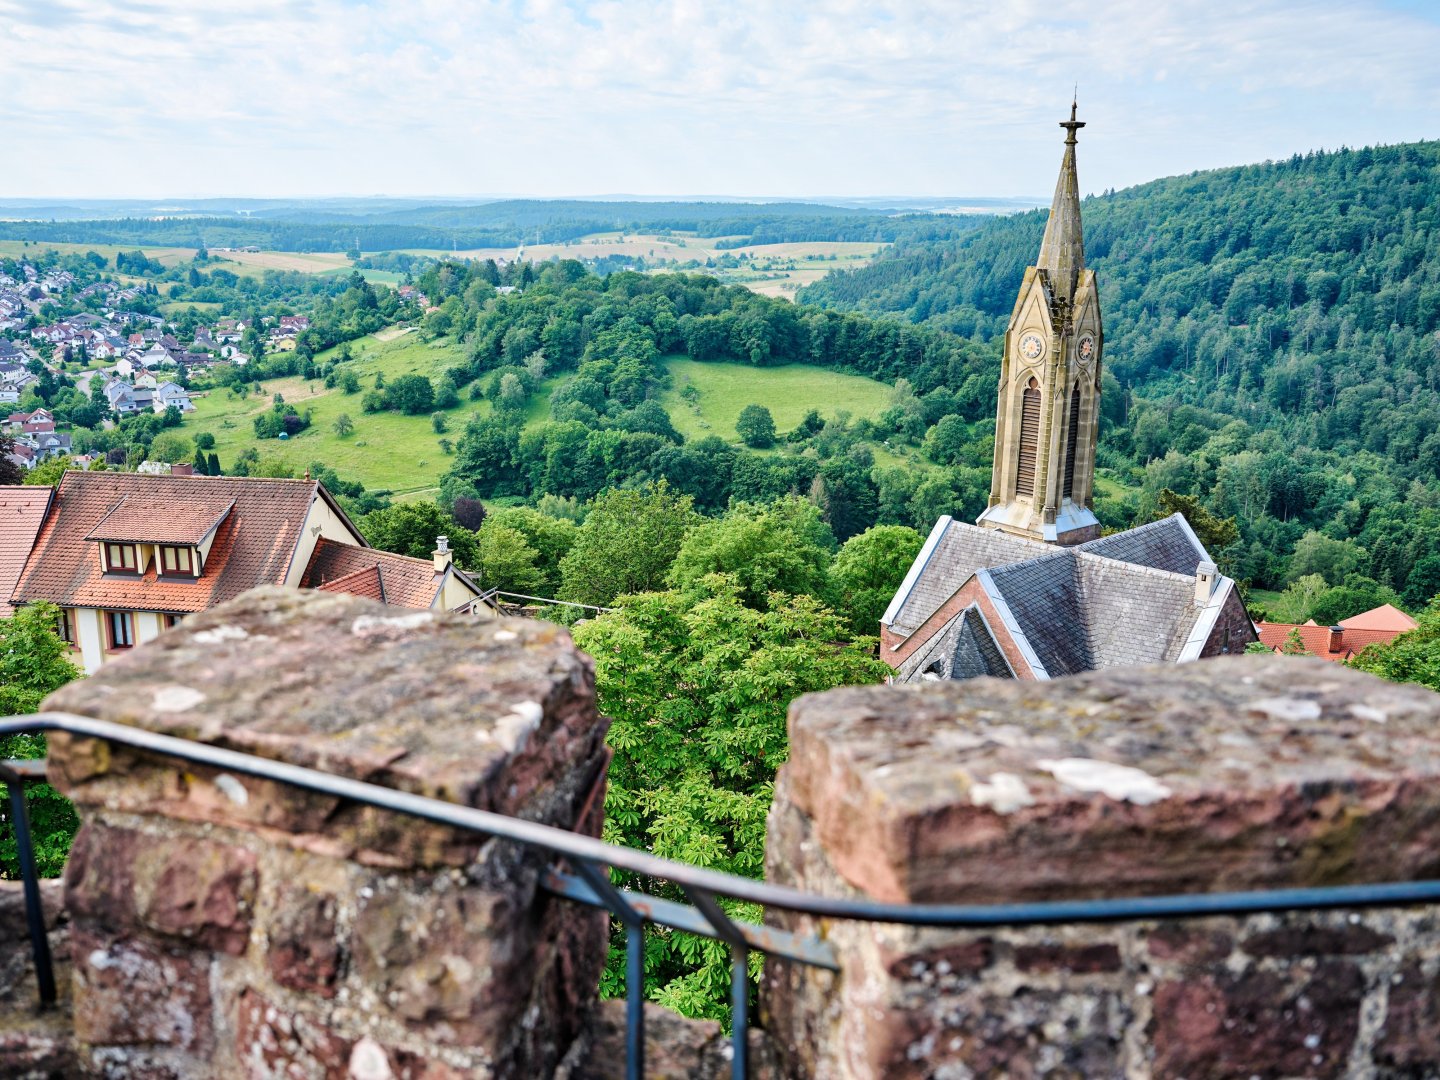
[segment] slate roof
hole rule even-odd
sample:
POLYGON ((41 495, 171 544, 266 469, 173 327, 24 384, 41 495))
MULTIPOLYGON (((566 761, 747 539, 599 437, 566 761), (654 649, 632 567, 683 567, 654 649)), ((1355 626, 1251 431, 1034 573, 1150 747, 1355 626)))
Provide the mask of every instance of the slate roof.
POLYGON ((52 488, 37 486, 0 486, 0 617, 7 617, 13 613, 9 600, 42 525, 52 497, 52 488))
POLYGON ((125 494, 86 536, 86 540, 125 543, 149 543, 173 545, 198 545, 216 528, 235 505, 235 500, 219 492, 212 494, 197 493, 180 503, 159 495, 125 494))
POLYGON ((1210 561, 1210 557, 1193 533, 1183 516, 1178 514, 1080 545, 1079 550, 1112 559, 1190 577, 1194 575, 1200 561, 1210 561))
POLYGON ((900 669, 900 681, 927 679, 967 679, 985 676, 1014 679, 1014 673, 994 639, 977 605, 972 604, 954 617, 921 649, 907 659, 900 669))
MULTIPOLYGON (((378 586, 386 603, 410 608, 427 609, 431 607, 444 581, 444 574, 435 574, 433 562, 369 548, 360 548, 320 538, 300 583, 300 587, 352 592, 359 588, 373 589, 378 586), (374 571, 375 578, 365 578, 363 571, 374 571)), ((376 599, 373 592, 359 593, 376 599)))
MULTIPOLYGON (((905 635, 910 634, 974 575, 983 570, 982 582, 1005 616, 1010 631, 1052 678, 1110 666, 1177 661, 1207 608, 1195 602, 1195 570, 1209 557, 1182 517, 1178 515, 1075 547, 1059 547, 1020 540, 993 531, 948 523, 929 557, 920 565, 890 629, 905 635), (987 557, 1008 547, 1021 555, 1006 562, 986 562, 987 557)), ((916 678, 943 653, 955 679, 993 673, 978 652, 982 643, 968 623, 965 628, 975 646, 963 664, 953 662, 963 621, 958 616, 939 630, 900 667, 900 678, 916 678), (910 663, 921 652, 926 657, 923 663, 910 663)))
POLYGON ((1050 545, 1017 537, 992 529, 984 529, 943 516, 932 533, 933 545, 927 543, 929 554, 922 550, 923 565, 888 625, 897 633, 908 634, 916 629, 967 580, 981 569, 1049 553, 1056 550, 1050 545))
POLYGON ((66 606, 184 613, 204 610, 261 584, 283 584, 292 562, 304 522, 316 497, 329 498, 315 480, 252 478, 157 476, 129 473, 67 471, 55 491, 52 508, 11 597, 12 602, 48 601, 66 606), (139 577, 102 573, 97 542, 87 539, 99 524, 128 497, 169 507, 168 512, 178 514, 193 503, 210 509, 219 503, 234 504, 217 529, 202 575, 194 581, 158 580, 153 564, 139 577))

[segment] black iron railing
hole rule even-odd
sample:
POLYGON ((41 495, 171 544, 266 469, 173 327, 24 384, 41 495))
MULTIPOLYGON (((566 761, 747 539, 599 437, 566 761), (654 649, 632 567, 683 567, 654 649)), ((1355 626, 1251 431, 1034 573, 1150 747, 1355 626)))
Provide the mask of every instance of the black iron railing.
MULTIPOLYGON (((569 831, 118 724, 59 712, 0 719, 0 736, 55 731, 105 740, 152 754, 261 779, 535 847, 561 858, 574 872, 551 866, 542 883, 558 897, 608 910, 627 930, 627 1078, 644 1076, 643 949, 645 925, 653 924, 720 940, 731 947, 733 1077, 747 1076, 747 964, 750 950, 839 971, 834 951, 824 940, 729 918, 718 901, 724 897, 820 918, 946 928, 1020 927, 1402 906, 1440 902, 1440 880, 1264 891, 986 905, 899 904, 821 896, 679 863, 569 831), (615 887, 609 876, 613 868, 678 885, 692 902, 686 905, 615 887)), ((41 1003, 54 1004, 56 992, 23 793, 26 783, 44 778, 44 762, 0 761, 0 782, 7 783, 41 1003)))

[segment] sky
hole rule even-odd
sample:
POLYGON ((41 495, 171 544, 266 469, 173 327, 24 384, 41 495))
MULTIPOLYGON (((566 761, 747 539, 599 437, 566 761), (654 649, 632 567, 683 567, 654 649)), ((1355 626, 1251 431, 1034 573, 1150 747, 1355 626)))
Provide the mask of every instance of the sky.
POLYGON ((55 198, 358 195, 453 195, 1046 196, 1053 185, 1072 90, 1079 85, 1081 186, 1088 193, 1197 169, 1265 160, 1308 150, 1440 138, 1440 0, 1000 0, 597 0, 115 0, 0 0, 0 196, 55 198))

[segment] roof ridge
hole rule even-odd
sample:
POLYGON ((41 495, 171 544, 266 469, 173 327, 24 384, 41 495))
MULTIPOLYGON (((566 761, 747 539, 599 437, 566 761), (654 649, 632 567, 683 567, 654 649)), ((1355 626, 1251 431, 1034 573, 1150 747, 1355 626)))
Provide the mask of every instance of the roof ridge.
POLYGON ((1083 546, 1074 550, 1079 558, 1120 565, 1135 571, 1189 583, 1194 582, 1194 575, 1188 575, 1162 569, 1084 550, 1083 546))

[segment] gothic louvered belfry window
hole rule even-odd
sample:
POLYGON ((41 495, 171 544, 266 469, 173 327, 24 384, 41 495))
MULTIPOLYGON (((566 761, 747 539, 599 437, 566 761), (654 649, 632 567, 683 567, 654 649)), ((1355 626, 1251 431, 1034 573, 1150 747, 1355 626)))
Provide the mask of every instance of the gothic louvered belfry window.
POLYGON ((1064 475, 1063 496, 1070 499, 1073 495, 1078 435, 1080 424, 1080 408, 1081 400, 1078 382, 1072 389, 1070 405, 1070 418, 1067 441, 1066 460, 1064 475))
POLYGON ((1019 440, 1016 496, 1034 497, 1038 436, 1041 408, 1041 394, 1036 380, 1032 377, 1022 395, 1022 408, 1019 440))

